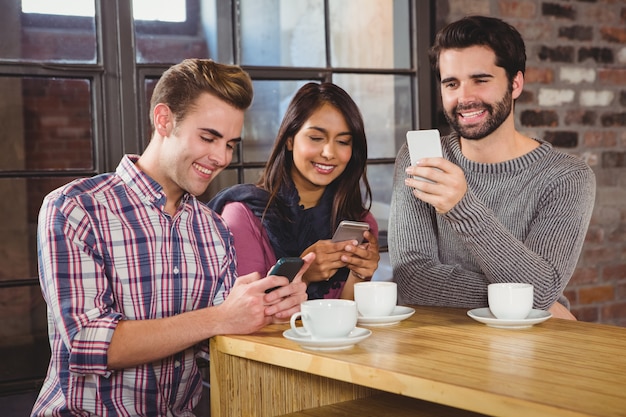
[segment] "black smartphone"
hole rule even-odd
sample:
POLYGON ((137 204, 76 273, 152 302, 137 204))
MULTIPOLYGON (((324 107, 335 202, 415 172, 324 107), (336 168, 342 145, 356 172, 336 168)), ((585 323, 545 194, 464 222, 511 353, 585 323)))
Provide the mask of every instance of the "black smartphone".
MULTIPOLYGON (((277 262, 270 270, 267 275, 273 275, 284 276, 288 278, 290 283, 293 280, 305 262, 300 257, 281 257, 277 262)), ((275 287, 267 290, 264 292, 268 293, 274 290, 279 287, 275 287)))
POLYGON ((350 240, 357 240, 359 244, 363 242, 364 238, 362 233, 370 229, 368 222, 350 221, 345 220, 340 223, 333 236, 332 239, 333 242, 338 242, 350 240))

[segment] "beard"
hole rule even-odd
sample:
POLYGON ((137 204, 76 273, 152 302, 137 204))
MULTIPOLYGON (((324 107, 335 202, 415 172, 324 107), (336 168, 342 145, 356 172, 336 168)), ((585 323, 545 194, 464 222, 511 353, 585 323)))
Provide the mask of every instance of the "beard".
POLYGON ((484 102, 472 103, 469 105, 459 105, 450 112, 444 109, 444 114, 449 124, 462 138, 472 140, 479 140, 489 135, 502 125, 512 111, 512 91, 510 87, 501 100, 492 105, 484 102), (474 111, 484 109, 489 115, 485 121, 481 124, 471 125, 462 125, 459 121, 459 114, 466 110, 474 111))

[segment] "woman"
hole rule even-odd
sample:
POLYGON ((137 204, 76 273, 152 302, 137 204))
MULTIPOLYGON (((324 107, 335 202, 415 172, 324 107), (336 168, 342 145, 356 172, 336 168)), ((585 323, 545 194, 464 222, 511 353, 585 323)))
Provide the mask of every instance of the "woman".
POLYGON ((244 274, 256 271, 265 275, 278 258, 289 256, 303 256, 311 252, 316 252, 315 261, 304 276, 309 299, 324 298, 353 298, 353 285, 360 280, 370 280, 379 262, 378 226, 373 216, 364 205, 364 201, 371 202, 371 190, 366 176, 367 146, 363 120, 357 105, 343 89, 332 83, 308 83, 299 89, 286 111, 268 162, 257 184, 241 184, 223 190, 208 205, 222 215, 233 234, 238 261, 238 273, 244 274), (332 242, 330 238, 341 220, 358 220, 367 222, 371 229, 364 233, 365 243, 358 245, 356 241, 332 242), (362 199, 361 184, 365 190, 366 200, 362 199))

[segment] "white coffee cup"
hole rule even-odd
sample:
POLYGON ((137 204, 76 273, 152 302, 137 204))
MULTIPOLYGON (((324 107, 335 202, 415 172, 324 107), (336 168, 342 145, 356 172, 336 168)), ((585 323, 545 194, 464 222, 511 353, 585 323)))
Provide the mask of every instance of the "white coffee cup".
POLYGON ((532 310, 533 304, 533 288, 532 284, 522 283, 494 283, 488 285, 488 299, 489 307, 493 315, 498 319, 517 320, 526 318, 532 310))
POLYGON ((357 309, 355 301, 340 299, 318 299, 316 300, 309 300, 300 304, 301 311, 293 314, 290 320, 291 327, 298 335, 309 337, 313 339, 326 339, 347 337, 355 327, 357 322, 357 309), (296 326, 296 321, 300 316, 304 328, 296 326))
POLYGON ((366 282, 361 282, 354 284, 354 298, 357 304, 357 309, 361 316, 366 317, 383 317, 391 315, 397 303, 397 285, 395 282, 383 281, 370 281, 366 282))

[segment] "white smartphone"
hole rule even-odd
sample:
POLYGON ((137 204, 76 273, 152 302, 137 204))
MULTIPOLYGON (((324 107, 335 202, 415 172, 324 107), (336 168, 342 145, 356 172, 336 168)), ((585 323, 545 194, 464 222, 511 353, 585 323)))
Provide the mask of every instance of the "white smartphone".
POLYGON ((363 242, 364 238, 362 233, 370 229, 370 225, 366 222, 352 221, 347 221, 345 220, 340 223, 335 232, 332 238, 332 242, 338 242, 350 240, 357 240, 359 244, 363 242))
MULTIPOLYGON (((410 155, 411 165, 415 165, 419 159, 430 157, 443 157, 440 134, 437 129, 430 129, 428 130, 424 130, 408 131, 406 135, 408 149, 410 155)), ((417 179, 429 181, 421 177, 414 177, 417 179)))

